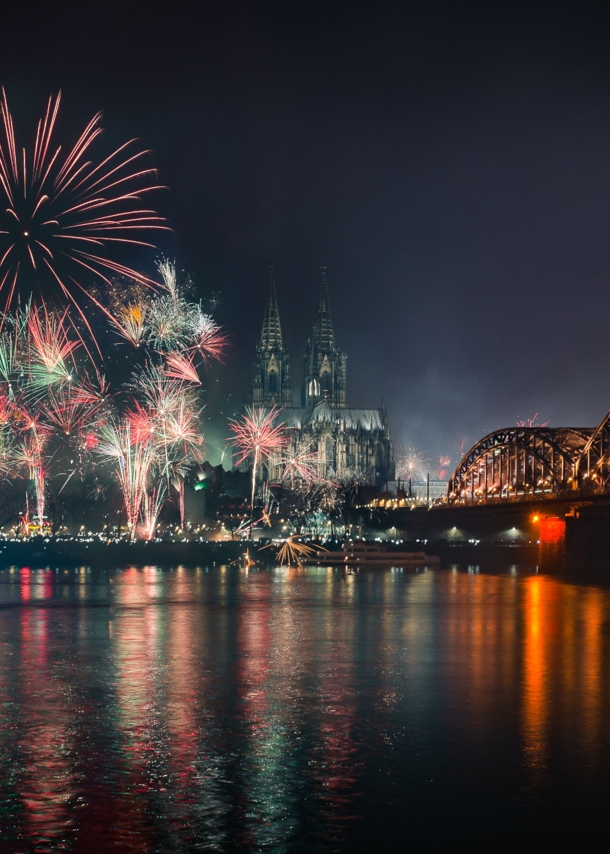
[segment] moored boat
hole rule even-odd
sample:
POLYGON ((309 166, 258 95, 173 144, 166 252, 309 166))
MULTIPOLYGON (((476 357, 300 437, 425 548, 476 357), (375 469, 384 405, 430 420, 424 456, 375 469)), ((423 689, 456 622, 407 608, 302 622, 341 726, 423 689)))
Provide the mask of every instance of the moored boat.
POLYGON ((341 551, 330 552, 321 550, 310 560, 320 565, 333 565, 383 567, 406 567, 433 566, 441 565, 439 556, 428 555, 421 551, 416 552, 391 550, 379 543, 369 543, 361 541, 349 541, 341 551))

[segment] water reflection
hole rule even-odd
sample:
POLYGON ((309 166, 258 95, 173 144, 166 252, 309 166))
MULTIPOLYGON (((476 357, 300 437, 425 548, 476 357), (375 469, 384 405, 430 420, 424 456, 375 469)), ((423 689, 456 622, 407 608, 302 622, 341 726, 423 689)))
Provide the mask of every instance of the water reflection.
POLYGON ((610 690, 609 591, 576 585, 515 567, 509 574, 443 570, 418 573, 373 572, 350 576, 333 569, 244 571, 239 569, 128 567, 117 571, 12 569, 0 571, 0 751, 0 831, 8 851, 341 850, 401 840, 408 820, 411 838, 444 838, 436 817, 442 809, 448 826, 464 835, 503 822, 532 834, 546 811, 556 808, 558 779, 570 794, 572 819, 593 826, 604 810, 609 786, 604 776, 610 750, 604 721, 610 690))
POLYGON ((551 740, 561 728, 573 730, 574 747, 578 747, 583 765, 591 768, 599 758, 599 746, 602 741, 602 700, 608 685, 608 670, 603 665, 608 656, 608 646, 604 631, 604 622, 608 616, 608 593, 595 588, 580 588, 563 584, 555 580, 539 576, 526 580, 523 601, 524 636, 523 671, 523 726, 525 763, 533 773, 532 780, 536 785, 543 785, 542 773, 548 771, 551 758, 551 740))
MULTIPOLYGON (((71 833, 71 802, 75 797, 75 774, 71 759, 71 710, 65 699, 60 679, 49 656, 49 635, 52 616, 47 609, 22 608, 19 614, 19 662, 16 682, 19 709, 27 708, 27 717, 18 728, 14 751, 14 772, 17 777, 18 796, 22 812, 20 817, 25 835, 31 840, 37 851, 50 851, 71 833)), ((22 602, 33 602, 51 594, 50 573, 37 574, 23 568, 18 575, 22 602)))
POLYGON ((550 659, 557 632, 555 608, 556 591, 546 585, 546 579, 539 576, 528 580, 525 586, 525 594, 523 598, 524 624, 523 699, 523 724, 525 748, 525 763, 533 770, 544 770, 546 766, 546 758, 548 736, 547 732, 549 705, 549 673, 550 659))

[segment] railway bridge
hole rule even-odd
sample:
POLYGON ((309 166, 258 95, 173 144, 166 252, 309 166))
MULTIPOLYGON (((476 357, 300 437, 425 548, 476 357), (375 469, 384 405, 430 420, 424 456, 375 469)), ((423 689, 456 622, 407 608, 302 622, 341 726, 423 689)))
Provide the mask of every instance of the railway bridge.
POLYGON ((495 431, 484 437, 469 450, 455 470, 448 484, 447 500, 450 505, 478 505, 529 501, 543 499, 581 499, 596 495, 610 494, 610 411, 596 428, 513 427, 495 431))

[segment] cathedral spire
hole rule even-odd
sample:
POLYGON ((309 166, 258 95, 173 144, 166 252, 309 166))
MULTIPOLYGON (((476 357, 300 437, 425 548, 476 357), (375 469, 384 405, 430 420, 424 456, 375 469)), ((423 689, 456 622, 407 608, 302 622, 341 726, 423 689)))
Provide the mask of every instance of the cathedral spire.
POLYGON ((317 311, 313 334, 314 334, 314 342, 317 350, 322 353, 332 351, 335 347, 335 339, 330 306, 330 301, 328 285, 326 273, 327 269, 326 264, 322 262, 321 269, 321 284, 317 311))
POLYGON ((269 268, 269 283, 260 341, 256 349, 252 381, 252 403, 256 406, 292 406, 292 387, 289 356, 284 349, 276 290, 273 263, 269 268))
POLYGON ((260 345, 263 350, 279 350, 283 351, 283 343, 274 275, 274 264, 269 264, 269 287, 262 328, 260 345))
POLYGON ((329 290, 326 275, 327 268, 324 262, 321 267, 321 283, 312 339, 307 344, 304 360, 304 378, 302 396, 303 406, 317 405, 318 402, 326 400, 331 408, 344 408, 346 404, 346 357, 338 347, 336 343, 330 307, 329 290))

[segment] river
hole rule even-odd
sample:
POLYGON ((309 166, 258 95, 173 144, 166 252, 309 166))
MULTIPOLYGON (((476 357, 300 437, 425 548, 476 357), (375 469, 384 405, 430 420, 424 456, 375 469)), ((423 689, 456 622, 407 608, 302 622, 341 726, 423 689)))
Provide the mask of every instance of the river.
POLYGON ((236 567, 3 569, 0 573, 0 846, 1 852, 380 851, 461 842, 479 845, 585 839, 607 829, 610 792, 610 592, 605 585, 539 574, 536 567, 479 568, 462 566, 415 572, 383 570, 349 575, 331 568, 246 570, 236 567))

